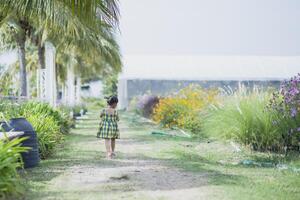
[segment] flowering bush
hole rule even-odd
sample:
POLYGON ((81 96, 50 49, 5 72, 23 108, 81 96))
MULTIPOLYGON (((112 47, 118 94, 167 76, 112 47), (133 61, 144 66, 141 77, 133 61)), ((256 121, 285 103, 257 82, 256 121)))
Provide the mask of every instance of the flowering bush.
POLYGON ((154 109, 153 120, 160 123, 166 127, 176 127, 183 128, 189 130, 194 133, 200 132, 201 125, 201 121, 199 115, 200 111, 201 111, 210 104, 216 102, 217 90, 203 90, 200 86, 196 85, 191 85, 179 91, 178 93, 168 97, 161 99, 158 104, 154 109))
POLYGON ((153 95, 143 95, 139 100, 137 103, 137 109, 139 109, 144 117, 150 117, 152 115, 154 107, 159 103, 159 98, 157 96, 153 95))
POLYGON ((280 90, 272 94, 261 91, 254 91, 250 93, 242 91, 239 91, 229 96, 225 96, 223 100, 215 106, 212 106, 205 119, 202 128, 203 133, 210 136, 223 136, 227 138, 234 139, 243 144, 251 146, 255 150, 267 150, 277 152, 286 152, 291 149, 298 150, 299 152, 300 144, 300 93, 300 75, 299 75, 287 81, 282 82, 280 90))
POLYGON ((277 115, 272 124, 277 127, 281 132, 284 143, 284 148, 288 149, 293 148, 299 149, 300 145, 300 74, 296 75, 298 76, 293 77, 289 80, 282 82, 280 92, 274 93, 272 98, 269 103, 268 108, 270 110, 276 111, 277 115))
POLYGON ((281 85, 281 90, 280 92, 283 97, 284 104, 286 108, 290 114, 291 117, 294 118, 298 115, 299 115, 300 109, 300 72, 298 75, 292 78, 288 81, 284 81, 281 85))
POLYGON ((143 116, 147 118, 149 118, 152 116, 154 108, 158 103, 159 102, 159 98, 157 97, 158 96, 145 94, 145 95, 142 96, 138 96, 132 99, 130 103, 129 110, 133 110, 134 111, 138 114, 143 116))

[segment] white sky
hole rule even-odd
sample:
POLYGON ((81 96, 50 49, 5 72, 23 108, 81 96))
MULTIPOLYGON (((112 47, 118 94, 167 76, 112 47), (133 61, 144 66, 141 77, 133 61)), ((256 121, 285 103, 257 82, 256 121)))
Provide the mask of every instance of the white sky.
POLYGON ((247 55, 270 56, 291 56, 300 55, 300 27, 299 23, 300 15, 300 0, 121 0, 121 28, 122 34, 120 38, 121 46, 124 55, 133 54, 181 54, 214 55, 247 55))
POLYGON ((149 55, 145 56, 139 55, 134 56, 124 56, 124 67, 122 75, 121 73, 120 79, 148 79, 152 80, 157 79, 180 80, 271 80, 279 80, 286 79, 295 75, 300 72, 300 56, 219 56, 187 56, 185 55, 181 56, 149 55))

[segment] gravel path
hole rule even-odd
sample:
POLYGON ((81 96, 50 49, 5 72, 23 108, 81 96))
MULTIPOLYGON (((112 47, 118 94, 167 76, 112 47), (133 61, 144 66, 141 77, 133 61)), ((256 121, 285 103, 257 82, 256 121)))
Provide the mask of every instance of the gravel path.
POLYGON ((96 113, 88 113, 88 118, 78 121, 76 127, 62 149, 71 152, 67 154, 62 153, 52 164, 50 159, 47 170, 43 165, 37 170, 48 173, 48 179, 43 180, 43 185, 39 194, 34 198, 39 199, 105 199, 109 200, 116 199, 157 199, 161 200, 168 199, 173 200, 220 199, 221 194, 218 190, 217 186, 209 186, 208 181, 208 175, 204 172, 189 172, 173 166, 169 159, 161 159, 157 157, 153 158, 151 153, 154 151, 159 153, 161 144, 157 145, 155 140, 143 140, 142 130, 132 126, 124 119, 120 125, 122 139, 117 141, 117 157, 112 160, 105 159, 105 151, 103 141, 95 139, 95 133, 97 125, 96 113), (56 173, 50 177, 50 173, 56 173), (138 133, 139 137, 135 137, 138 133))

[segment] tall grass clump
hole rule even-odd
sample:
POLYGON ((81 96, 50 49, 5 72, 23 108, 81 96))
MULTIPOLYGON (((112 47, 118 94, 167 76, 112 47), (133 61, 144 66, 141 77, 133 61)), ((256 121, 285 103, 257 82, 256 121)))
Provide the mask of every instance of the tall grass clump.
POLYGON ((205 118, 203 126, 203 132, 208 135, 215 137, 220 137, 229 139, 233 139, 243 144, 251 146, 254 150, 268 150, 277 149, 282 146, 283 141, 281 132, 279 131, 278 127, 274 126, 274 120, 276 117, 276 111, 268 110, 266 106, 268 105, 270 98, 270 94, 263 92, 255 91, 251 93, 238 92, 231 96, 224 96, 222 102, 218 104, 210 107, 205 118))
POLYGON ((300 108, 298 98, 293 99, 284 92, 288 90, 288 94, 296 92, 290 89, 285 89, 286 82, 284 82, 281 88, 281 92, 277 91, 273 93, 256 90, 250 92, 245 89, 230 95, 224 95, 219 103, 213 105, 208 109, 204 118, 203 129, 204 134, 215 137, 219 137, 236 140, 238 142, 251 147, 255 150, 281 152, 286 152, 291 149, 299 151, 300 145, 300 108))
POLYGON ((10 141, 2 140, 0 140, 0 199, 9 199, 7 198, 13 199, 17 196, 23 193, 23 188, 17 169, 22 167, 23 165, 21 161, 20 163, 21 157, 20 153, 25 152, 29 149, 28 148, 20 146, 21 142, 25 139, 23 138, 21 139, 14 139, 10 141))
POLYGON ((70 118, 69 114, 62 111, 54 108, 49 105, 49 104, 38 102, 31 101, 21 105, 21 109, 19 114, 23 116, 24 117, 28 117, 32 115, 41 115, 45 117, 51 117, 56 123, 59 127, 61 134, 65 134, 69 133, 70 129, 71 126, 73 122, 70 118))
POLYGON ((63 141, 63 134, 67 134, 69 132, 70 126, 69 116, 60 111, 53 108, 49 105, 44 103, 36 102, 27 102, 20 105, 20 111, 18 114, 19 116, 24 117, 31 123, 35 130, 37 134, 39 145, 39 150, 41 158, 44 159, 48 157, 53 151, 55 146, 59 143, 63 141))

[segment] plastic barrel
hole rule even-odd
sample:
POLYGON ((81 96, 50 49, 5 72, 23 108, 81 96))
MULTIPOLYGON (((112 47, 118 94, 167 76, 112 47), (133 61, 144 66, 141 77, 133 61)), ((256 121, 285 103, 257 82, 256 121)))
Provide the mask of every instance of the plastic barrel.
POLYGON ((0 131, 4 131, 3 130, 6 132, 10 131, 12 128, 13 127, 11 127, 4 121, 0 121, 0 131))
POLYGON ((29 138, 22 142, 22 146, 32 148, 28 152, 22 153, 21 154, 24 164, 24 168, 29 168, 37 166, 40 160, 39 156, 38 145, 38 141, 36 133, 33 128, 31 124, 24 118, 14 118, 9 121, 9 126, 11 126, 12 127, 14 131, 21 131, 25 133, 21 136, 23 137, 27 137, 29 138))

